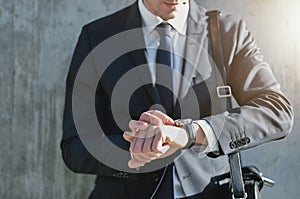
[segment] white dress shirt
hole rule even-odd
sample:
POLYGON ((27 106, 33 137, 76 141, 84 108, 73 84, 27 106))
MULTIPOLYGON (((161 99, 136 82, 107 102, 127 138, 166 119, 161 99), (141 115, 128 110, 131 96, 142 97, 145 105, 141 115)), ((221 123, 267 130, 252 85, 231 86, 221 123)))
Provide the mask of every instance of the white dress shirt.
MULTIPOLYGON (((142 16, 143 28, 144 35, 145 41, 145 46, 152 50, 147 50, 147 60, 150 67, 150 71, 152 75, 152 83, 155 84, 156 80, 156 70, 155 66, 156 58, 156 52, 160 42, 160 38, 158 33, 155 29, 158 25, 165 21, 159 17, 152 14, 144 5, 142 1, 139 1, 139 9, 142 16)), ((182 55, 180 56, 173 56, 174 60, 173 61, 174 64, 173 69, 177 71, 177 74, 181 74, 182 68, 182 60, 181 56, 182 56, 184 52, 186 31, 187 27, 186 20, 189 6, 181 5, 182 8, 176 13, 176 17, 173 19, 167 21, 173 27, 170 33, 173 46, 175 54, 182 55)), ((176 96, 178 93, 180 82, 180 77, 173 77, 173 92, 176 96)), ((174 102, 177 100, 174 98, 174 102)))
MULTIPOLYGON (((147 50, 147 60, 149 64, 149 67, 153 84, 155 84, 156 80, 156 70, 155 66, 156 56, 156 50, 159 45, 159 35, 155 29, 155 27, 161 23, 165 21, 158 16, 156 16, 149 11, 145 6, 142 0, 139 0, 138 5, 139 10, 141 14, 145 44, 147 48, 151 48, 151 50, 147 50)), ((187 20, 189 8, 189 3, 187 2, 186 4, 182 4, 178 5, 178 10, 175 14, 175 18, 171 19, 167 21, 172 27, 171 34, 170 32, 172 42, 173 44, 174 52, 180 56, 173 56, 174 69, 180 73, 181 73, 182 69, 182 58, 184 54, 187 26, 187 20)), ((194 146, 193 149, 198 152, 207 153, 213 151, 218 151, 217 139, 210 125, 204 120, 192 121, 196 123, 202 128, 206 137, 208 143, 208 147, 204 147, 194 146)), ((173 173, 174 183, 174 198, 180 198, 185 197, 183 190, 175 169, 174 169, 173 173)), ((178 94, 179 87, 180 83, 180 78, 173 78, 173 90, 174 94, 178 94)))

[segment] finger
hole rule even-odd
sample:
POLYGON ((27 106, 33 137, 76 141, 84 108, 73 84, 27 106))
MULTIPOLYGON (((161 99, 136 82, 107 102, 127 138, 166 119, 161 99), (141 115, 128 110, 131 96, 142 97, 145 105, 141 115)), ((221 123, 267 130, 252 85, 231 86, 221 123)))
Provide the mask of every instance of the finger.
POLYGON ((129 128, 133 131, 141 130, 145 130, 148 126, 148 123, 144 122, 145 121, 141 121, 131 120, 129 123, 129 128))
POLYGON ((166 144, 165 145, 161 145, 159 148, 159 150, 162 155, 162 156, 172 147, 170 145, 166 144))
POLYGON ((157 117, 162 120, 163 124, 168 125, 174 125, 174 120, 166 114, 158 110, 148 110, 150 111, 146 111, 149 113, 156 116, 157 117))
MULTIPOLYGON (((126 137, 131 138, 144 138, 151 137, 151 134, 150 136, 147 134, 151 133, 151 129, 150 129, 151 126, 148 127, 150 128, 147 128, 144 130, 129 131, 125 131, 124 133, 126 137)), ((153 137, 153 134, 152 135, 153 137)))
POLYGON ((135 137, 136 133, 134 132, 129 132, 125 131, 123 134, 123 137, 126 141, 131 142, 133 141, 131 140, 135 137))
MULTIPOLYGON (((130 150, 132 151, 130 152, 140 153, 144 153, 151 152, 152 150, 152 146, 153 140, 156 135, 160 130, 160 128, 156 126, 148 126, 150 127, 145 130, 139 130, 134 138, 137 138, 135 139, 130 139, 132 140, 130 150)), ((132 136, 132 133, 131 134, 132 136)))
POLYGON ((163 155, 163 153, 157 152, 151 152, 154 154, 150 155, 152 156, 148 158, 152 160, 150 161, 157 159, 163 155))
POLYGON ((134 159, 129 160, 128 164, 129 168, 137 168, 145 165, 144 164, 143 162, 139 162, 139 161, 133 158, 134 159))
POLYGON ((146 131, 146 136, 144 141, 143 146, 142 152, 145 153, 154 151, 152 149, 153 142, 155 137, 157 137, 156 134, 160 133, 160 127, 154 126, 149 126, 149 127, 146 131))
POLYGON ((152 151, 152 146, 153 138, 155 137, 148 137, 150 138, 145 138, 142 150, 143 153, 148 153, 152 151))
POLYGON ((132 152, 134 149, 134 148, 136 141, 137 138, 133 137, 135 138, 132 138, 132 141, 130 145, 129 151, 132 153, 132 152))
POLYGON ((158 117, 148 112, 143 112, 145 113, 142 113, 139 119, 141 121, 143 121, 149 123, 153 125, 155 125, 159 126, 163 124, 162 120, 158 117))
POLYGON ((123 138, 128 141, 131 142, 132 142, 133 138, 140 137, 144 136, 143 135, 141 132, 138 136, 137 133, 138 135, 138 131, 125 131, 123 134, 123 138))
POLYGON ((145 139, 143 138, 133 138, 133 139, 132 143, 131 141, 130 152, 135 153, 141 153, 142 151, 143 146, 145 139))
POLYGON ((144 153, 135 154, 137 153, 133 154, 133 158, 140 162, 146 164, 144 163, 148 163, 151 162, 151 158, 153 157, 148 154, 142 154, 144 153))
POLYGON ((153 140, 151 148, 153 150, 151 151, 160 152, 160 149, 163 144, 163 139, 162 132, 160 131, 156 133, 153 140))
POLYGON ((162 155, 162 153, 150 152, 148 153, 134 153, 132 154, 134 159, 135 159, 141 162, 148 163, 158 158, 162 155))

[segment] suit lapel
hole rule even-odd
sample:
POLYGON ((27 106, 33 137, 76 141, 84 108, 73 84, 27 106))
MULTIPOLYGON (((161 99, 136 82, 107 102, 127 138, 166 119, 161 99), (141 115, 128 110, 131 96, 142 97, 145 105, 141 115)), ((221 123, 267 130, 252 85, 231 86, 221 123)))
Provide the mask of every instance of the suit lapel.
POLYGON ((191 0, 190 3, 190 9, 187 21, 187 30, 186 43, 185 52, 184 56, 185 60, 183 67, 183 73, 182 71, 183 76, 181 80, 181 83, 179 91, 179 98, 184 98, 188 90, 191 86, 193 77, 195 73, 199 72, 199 63, 202 59, 206 51, 201 47, 204 45, 204 41, 206 37, 206 32, 207 34, 205 19, 206 21, 205 10, 203 9, 199 9, 199 6, 195 2, 191 0))
POLYGON ((131 7, 128 14, 127 21, 127 29, 133 32, 133 34, 126 34, 125 42, 128 47, 129 45, 129 49, 132 49, 132 45, 136 46, 139 49, 137 50, 132 51, 128 54, 130 54, 133 60, 133 67, 140 66, 144 65, 138 72, 140 81, 140 85, 144 85, 144 87, 151 99, 154 105, 155 104, 159 104, 160 102, 160 98, 157 89, 150 84, 148 83, 153 81, 151 79, 151 74, 148 66, 145 66, 145 64, 147 65, 146 52, 146 48, 143 34, 141 18, 140 14, 138 10, 138 4, 136 1, 131 7))

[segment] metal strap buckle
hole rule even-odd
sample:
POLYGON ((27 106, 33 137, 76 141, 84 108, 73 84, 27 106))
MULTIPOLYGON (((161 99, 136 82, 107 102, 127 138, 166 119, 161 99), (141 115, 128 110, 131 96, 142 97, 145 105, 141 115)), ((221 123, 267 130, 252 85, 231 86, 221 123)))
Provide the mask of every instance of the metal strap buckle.
POLYGON ((217 89, 217 94, 219 98, 231 97, 232 96, 231 87, 227 85, 228 86, 218 86, 217 89))

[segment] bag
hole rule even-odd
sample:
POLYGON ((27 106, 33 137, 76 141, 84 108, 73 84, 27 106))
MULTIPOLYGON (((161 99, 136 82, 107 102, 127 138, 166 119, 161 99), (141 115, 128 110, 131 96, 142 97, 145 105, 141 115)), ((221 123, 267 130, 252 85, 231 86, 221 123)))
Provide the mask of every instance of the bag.
MULTIPOLYGON (((231 193, 228 194, 232 196, 232 199, 261 199, 261 195, 260 192, 264 185, 272 187, 276 183, 272 180, 262 176, 262 173, 254 166, 241 167, 240 153, 229 154, 230 172, 219 177, 217 182, 220 184, 229 183, 228 186, 232 188, 230 188, 231 193)), ((212 55, 222 77, 224 84, 223 88, 227 89, 227 82, 226 69, 223 54, 222 44, 221 37, 219 29, 220 25, 219 17, 221 16, 222 12, 214 10, 216 11, 210 11, 205 14, 209 17, 209 28, 211 40, 212 51, 212 55)), ((231 100, 230 95, 226 95, 226 104, 228 110, 232 108, 231 100)))

